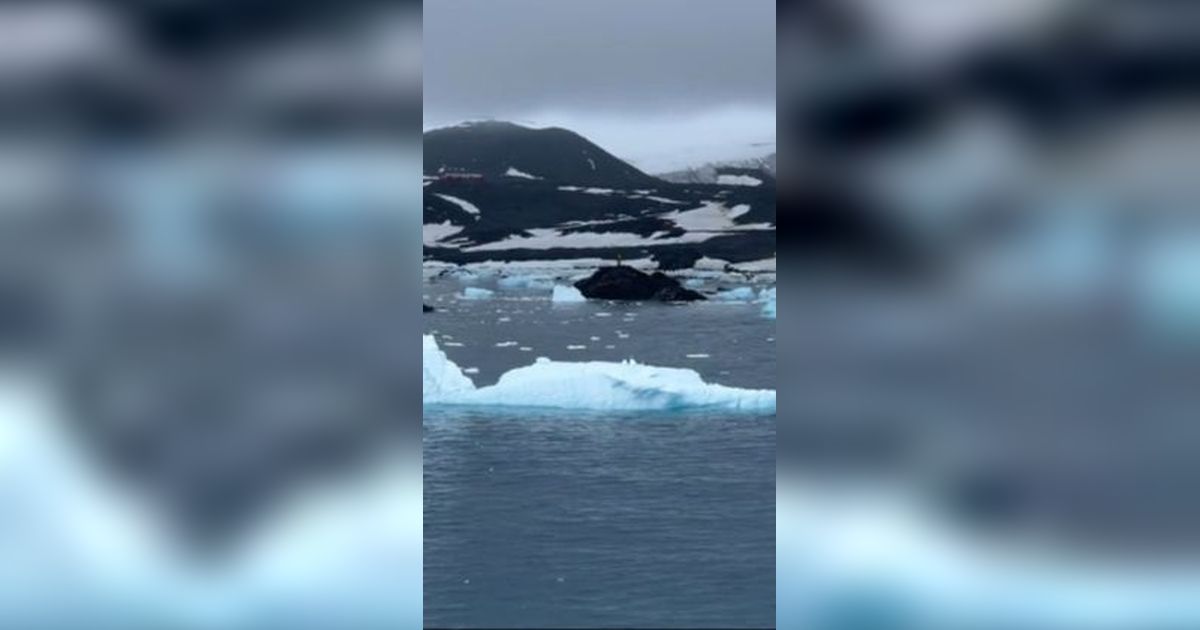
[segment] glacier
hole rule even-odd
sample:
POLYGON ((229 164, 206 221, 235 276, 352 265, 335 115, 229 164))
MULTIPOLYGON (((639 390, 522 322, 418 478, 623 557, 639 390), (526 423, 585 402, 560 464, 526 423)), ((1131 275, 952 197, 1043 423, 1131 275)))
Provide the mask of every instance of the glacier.
POLYGON ((648 366, 629 360, 622 362, 568 362, 539 358, 532 365, 516 368, 503 374, 495 385, 478 387, 443 352, 432 335, 424 335, 423 340, 423 404, 429 406, 520 407, 591 411, 653 411, 712 410, 772 414, 776 411, 776 390, 743 389, 704 382, 698 373, 692 369, 648 366))

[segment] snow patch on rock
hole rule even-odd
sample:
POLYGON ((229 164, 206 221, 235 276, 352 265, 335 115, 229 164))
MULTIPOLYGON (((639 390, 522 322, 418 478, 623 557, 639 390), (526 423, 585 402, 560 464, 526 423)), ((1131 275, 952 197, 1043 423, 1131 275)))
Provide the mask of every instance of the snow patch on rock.
POLYGON ((439 193, 435 193, 436 195, 444 200, 456 205, 466 212, 473 215, 480 215, 480 209, 472 203, 457 197, 439 193))
POLYGON ((505 173, 506 176, 513 177, 535 180, 543 179, 510 166, 505 173))

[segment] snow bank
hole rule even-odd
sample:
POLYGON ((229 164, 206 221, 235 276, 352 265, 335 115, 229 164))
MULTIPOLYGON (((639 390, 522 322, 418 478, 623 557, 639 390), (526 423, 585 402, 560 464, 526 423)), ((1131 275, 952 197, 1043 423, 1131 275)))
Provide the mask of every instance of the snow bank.
POLYGON ((525 231, 528 235, 512 235, 501 240, 463 248, 463 251, 473 252, 490 251, 502 251, 514 249, 594 249, 626 247, 656 246, 704 242, 721 235, 717 231, 685 233, 675 237, 665 237, 660 234, 649 237, 630 232, 569 232, 555 228, 531 228, 525 231))
POLYGON ((553 291, 552 302, 557 303, 581 303, 587 300, 578 289, 572 286, 555 285, 553 291))
POLYGON ((454 225, 448 220, 440 224, 423 224, 423 244, 426 246, 447 246, 443 243, 439 242, 458 233, 464 229, 460 226, 454 225))
POLYGON ((476 287, 466 287, 463 291, 461 297, 468 300, 483 300, 490 299, 494 296, 494 292, 490 290, 476 287))
POLYGON ((436 195, 446 201, 456 205, 466 212, 473 215, 480 215, 480 211, 478 207, 471 203, 463 199, 444 194, 436 193, 436 195))
POLYGON ((697 208, 663 214, 662 218, 673 222, 680 228, 689 232, 771 231, 775 227, 768 223, 746 224, 735 223, 734 219, 742 216, 751 210, 750 205, 742 204, 736 205, 732 208, 726 207, 722 202, 710 201, 697 208))
POLYGON ((540 358, 532 365, 514 369, 504 374, 495 385, 478 389, 440 349, 433 337, 428 335, 423 338, 423 360, 424 364, 423 403, 429 405, 554 408, 576 410, 615 411, 665 411, 701 409, 774 414, 776 407, 776 392, 772 390, 750 390, 705 383, 695 370, 647 366, 631 361, 619 362, 563 362, 540 358))

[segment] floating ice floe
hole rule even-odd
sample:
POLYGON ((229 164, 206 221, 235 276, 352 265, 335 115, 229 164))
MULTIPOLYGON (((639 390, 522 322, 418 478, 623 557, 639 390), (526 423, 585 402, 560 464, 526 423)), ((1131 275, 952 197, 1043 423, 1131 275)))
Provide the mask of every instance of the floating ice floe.
POLYGON ((465 287, 461 296, 463 299, 474 300, 484 300, 492 298, 494 296, 494 292, 490 290, 476 287, 465 287))
POLYGON ((461 232, 463 227, 454 225, 448 220, 438 224, 424 224, 422 233, 423 235, 423 244, 426 246, 437 246, 439 242, 461 232))
POLYGON ((740 287, 718 292, 714 297, 715 300, 737 302, 748 302, 756 299, 756 294, 752 287, 740 287))
POLYGON ((553 291, 552 298, 552 302, 557 303, 581 303, 587 300, 578 289, 572 286, 555 285, 553 291))
POLYGON ((550 290, 554 285, 554 279, 545 276, 527 275, 514 275, 500 278, 498 282, 498 286, 503 289, 527 289, 550 290))
POLYGON ((532 407, 600 411, 665 411, 699 409, 774 414, 776 409, 776 391, 744 389, 705 383, 696 371, 683 368, 667 368, 643 365, 633 361, 615 362, 563 362, 540 358, 533 364, 506 372, 495 385, 477 388, 441 350, 432 336, 426 335, 423 340, 423 403, 430 406, 532 407))
POLYGON ((763 316, 772 319, 776 319, 777 301, 777 288, 773 287, 759 291, 758 301, 763 303, 763 316))

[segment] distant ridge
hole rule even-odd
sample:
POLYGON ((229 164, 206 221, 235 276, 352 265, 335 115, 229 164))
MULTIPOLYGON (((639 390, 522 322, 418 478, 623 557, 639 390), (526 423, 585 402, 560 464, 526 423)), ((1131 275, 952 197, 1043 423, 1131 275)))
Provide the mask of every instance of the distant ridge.
POLYGON ((424 133, 424 171, 426 175, 457 173, 480 175, 489 178, 510 177, 515 173, 548 181, 594 186, 621 187, 653 186, 662 182, 616 157, 577 133, 561 128, 536 129, 501 121, 472 122, 424 133))

